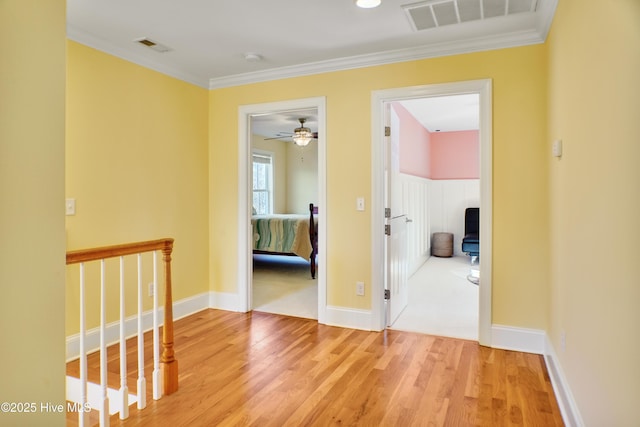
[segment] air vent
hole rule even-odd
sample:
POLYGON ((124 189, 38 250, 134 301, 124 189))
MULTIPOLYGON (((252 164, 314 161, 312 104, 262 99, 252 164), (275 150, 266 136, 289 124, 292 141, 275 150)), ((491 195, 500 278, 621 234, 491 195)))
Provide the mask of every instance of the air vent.
POLYGON ((168 52, 173 50, 166 46, 156 42, 148 38, 143 38, 134 40, 136 42, 155 51, 162 53, 168 52))
POLYGON ((402 6, 414 30, 419 31, 449 25, 501 16, 505 16, 527 12, 535 12, 538 0, 430 0, 422 2, 402 6))

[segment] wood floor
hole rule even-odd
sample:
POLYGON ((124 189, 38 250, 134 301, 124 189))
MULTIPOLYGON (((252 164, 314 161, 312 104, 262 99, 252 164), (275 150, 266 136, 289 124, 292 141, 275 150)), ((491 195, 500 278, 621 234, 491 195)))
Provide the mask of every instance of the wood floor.
MULTIPOLYGON (((116 415, 111 418, 111 426, 320 426, 335 425, 358 426, 561 426, 563 423, 542 356, 487 348, 474 342, 400 331, 368 332, 320 325, 313 320, 256 312, 247 314, 213 310, 206 310, 175 322, 175 348, 180 370, 180 390, 157 401, 152 400, 148 383, 148 407, 140 412, 132 405, 129 419, 121 422, 116 415)), ((129 363, 130 391, 135 390, 135 340, 127 343, 129 363)), ((109 364, 111 386, 119 388, 118 362, 114 357, 109 364)), ((98 379, 97 357, 90 357, 89 378, 98 379)), ((68 374, 77 373, 77 363, 69 363, 68 374)), ((69 414, 68 425, 76 425, 75 414, 69 414)), ((109 351, 110 358, 118 353, 116 346, 109 351)), ((150 361, 144 371, 150 379, 150 361)))

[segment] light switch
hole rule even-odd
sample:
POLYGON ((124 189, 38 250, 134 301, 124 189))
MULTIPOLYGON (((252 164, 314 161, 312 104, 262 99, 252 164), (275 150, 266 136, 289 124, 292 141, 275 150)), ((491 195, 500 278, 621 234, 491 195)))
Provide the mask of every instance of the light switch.
POLYGON ((356 209, 359 211, 364 211, 365 209, 365 201, 363 197, 358 197, 356 201, 356 209))
POLYGON ((562 141, 563 140, 560 139, 553 141, 552 150, 552 154, 554 157, 558 157, 558 158, 562 156, 562 141))
POLYGON ((75 215, 75 199, 71 198, 67 198, 65 201, 65 212, 67 216, 75 215))

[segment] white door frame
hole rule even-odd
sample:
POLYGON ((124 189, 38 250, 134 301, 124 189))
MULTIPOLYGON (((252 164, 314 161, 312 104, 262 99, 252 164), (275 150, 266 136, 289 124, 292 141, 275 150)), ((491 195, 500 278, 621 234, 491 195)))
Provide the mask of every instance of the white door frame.
POLYGON ((385 329, 384 299, 384 184, 384 103, 409 99, 477 93, 479 97, 480 123, 480 203, 481 207, 480 224, 480 254, 479 321, 478 340, 480 344, 490 346, 491 342, 492 308, 491 304, 492 252, 492 81, 488 79, 372 91, 372 169, 371 223, 372 245, 372 330, 381 330, 385 329))
POLYGON ((250 118, 257 115, 296 110, 314 108, 318 111, 318 215, 320 222, 318 229, 318 258, 316 279, 318 286, 318 323, 325 323, 326 313, 326 234, 327 226, 326 217, 326 101, 325 97, 316 97, 277 102, 240 106, 238 120, 239 125, 238 192, 238 218, 239 222, 238 235, 238 311, 245 312, 252 310, 252 238, 250 205, 251 207, 251 193, 248 188, 251 176, 251 158, 250 118))

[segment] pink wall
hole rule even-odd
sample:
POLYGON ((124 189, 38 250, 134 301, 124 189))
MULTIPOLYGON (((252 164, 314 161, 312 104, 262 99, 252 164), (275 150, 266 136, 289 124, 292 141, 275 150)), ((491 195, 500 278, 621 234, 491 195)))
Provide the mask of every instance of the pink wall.
POLYGON ((400 123, 399 127, 400 149, 399 157, 401 173, 435 180, 454 179, 479 179, 479 131, 438 132, 430 133, 399 103, 393 101, 392 108, 398 117, 400 123))
POLYGON ((400 124, 399 134, 400 136, 400 172, 411 175, 427 178, 431 178, 431 164, 430 157, 431 145, 430 141, 431 135, 403 106, 396 102, 392 102, 392 108, 398 116, 400 124))
POLYGON ((476 129, 472 131, 465 131, 434 133, 431 134, 431 179, 479 179, 479 133, 476 129))

